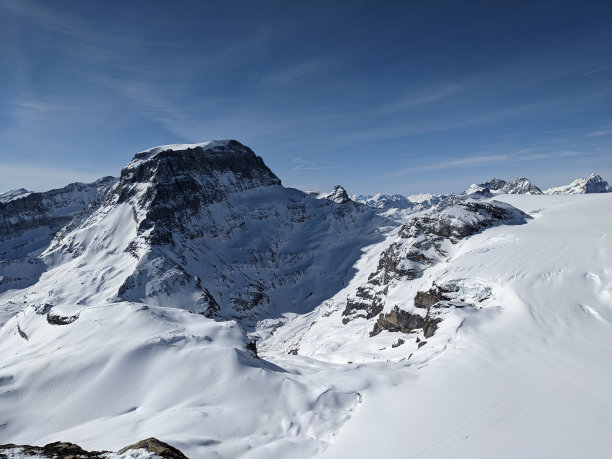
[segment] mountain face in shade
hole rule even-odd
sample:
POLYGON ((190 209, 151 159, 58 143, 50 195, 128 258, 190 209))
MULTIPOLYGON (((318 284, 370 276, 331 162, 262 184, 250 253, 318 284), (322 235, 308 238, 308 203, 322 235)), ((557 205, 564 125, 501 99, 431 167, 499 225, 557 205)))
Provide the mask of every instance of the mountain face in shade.
POLYGON ((495 190, 495 191, 503 189, 503 188, 507 183, 509 183, 504 180, 496 178, 494 178, 489 181, 481 184, 479 185, 484 188, 488 188, 490 190, 495 190))
POLYGON ((256 188, 281 184, 281 182, 251 149, 234 140, 223 140, 190 145, 171 145, 158 147, 136 154, 133 160, 122 170, 118 186, 108 198, 109 203, 119 204, 128 202, 134 206, 139 215, 139 233, 151 229, 150 239, 169 242, 171 227, 178 225, 185 231, 189 231, 188 227, 182 225, 184 217, 191 213, 198 212, 202 207, 223 201, 233 194, 256 188))

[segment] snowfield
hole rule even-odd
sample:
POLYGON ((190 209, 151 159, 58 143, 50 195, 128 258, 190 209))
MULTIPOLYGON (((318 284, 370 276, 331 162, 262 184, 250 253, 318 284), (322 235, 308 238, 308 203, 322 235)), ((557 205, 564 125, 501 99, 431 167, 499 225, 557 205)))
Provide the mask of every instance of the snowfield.
MULTIPOLYGON (((150 208, 137 206, 153 193, 146 184, 127 183, 128 199, 116 191, 102 205, 55 235, 46 250, 37 252, 35 269, 14 261, 10 268, 22 277, 0 292, 0 444, 41 445, 57 441, 73 442, 88 450, 114 451, 148 437, 156 437, 192 457, 248 458, 371 457, 439 458, 609 457, 612 446, 612 243, 612 193, 555 195, 496 194, 493 198, 435 200, 397 210, 382 204, 378 210, 346 200, 344 190, 333 195, 334 201, 283 188, 272 179, 269 185, 231 191, 227 199, 206 204, 206 214, 190 210, 182 223, 188 229, 166 241, 151 244, 150 208), (258 356, 246 346, 256 342, 258 356)), ((130 164, 133 172, 165 149, 150 149, 130 164)), ((107 457, 156 457, 144 449, 107 457)), ((221 151, 229 145, 226 141, 196 145, 221 151)), ((221 180, 233 187, 238 175, 224 174, 221 180)), ((7 453, 20 458, 18 448, 7 453)))
POLYGON ((442 279, 476 279, 494 286, 497 305, 464 317, 459 329, 436 359, 402 367, 403 380, 393 387, 381 385, 366 393, 361 409, 347 424, 323 457, 464 457, 468 458, 565 457, 609 457, 612 446, 609 428, 612 423, 612 396, 609 390, 612 376, 612 194, 561 197, 551 196, 506 195, 497 197, 531 214, 535 220, 524 226, 492 228, 468 240, 440 275, 442 279))

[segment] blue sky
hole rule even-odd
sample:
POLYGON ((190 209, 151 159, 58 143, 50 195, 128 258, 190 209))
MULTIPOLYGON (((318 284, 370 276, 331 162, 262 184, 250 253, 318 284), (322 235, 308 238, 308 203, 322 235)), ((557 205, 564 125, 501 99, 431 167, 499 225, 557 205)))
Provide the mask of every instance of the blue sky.
POLYGON ((341 183, 352 193, 384 193, 453 192, 492 177, 511 178, 527 176, 544 189, 596 171, 612 183, 612 5, 609 1, 553 2, 449 1, 269 1, 245 2, 121 0, 100 2, 0 0, 0 191, 20 187, 41 190, 119 173, 137 151, 160 144, 234 138, 254 149, 287 186, 323 191, 341 183))

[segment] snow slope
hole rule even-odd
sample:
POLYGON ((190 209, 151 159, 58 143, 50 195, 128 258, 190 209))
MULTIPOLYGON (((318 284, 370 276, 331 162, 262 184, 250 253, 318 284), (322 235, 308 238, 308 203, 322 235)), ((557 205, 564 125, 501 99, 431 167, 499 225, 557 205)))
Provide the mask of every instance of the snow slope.
POLYGON ((565 196, 515 196, 496 197, 533 214, 534 220, 528 225, 492 228, 469 239, 438 277, 439 281, 461 278, 471 278, 496 285, 496 301, 480 313, 464 316, 456 335, 449 340, 444 351, 424 365, 406 360, 398 370, 402 381, 373 387, 366 394, 358 415, 349 421, 334 444, 322 457, 467 457, 474 458, 557 457, 609 457, 612 445, 609 428, 612 423, 612 397, 608 388, 612 377, 612 261, 612 200, 609 195, 565 196))
POLYGON ((23 188, 12 190, 2 193, 0 193, 0 203, 3 203, 11 201, 18 198, 26 196, 31 193, 31 192, 23 188))

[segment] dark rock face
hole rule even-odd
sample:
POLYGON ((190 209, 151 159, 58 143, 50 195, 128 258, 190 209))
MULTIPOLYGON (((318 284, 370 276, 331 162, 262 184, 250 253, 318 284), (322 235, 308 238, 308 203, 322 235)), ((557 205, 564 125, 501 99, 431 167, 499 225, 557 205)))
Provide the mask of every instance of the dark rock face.
MULTIPOLYGON (((60 229, 76 217, 82 219, 91 214, 100 204, 102 200, 111 187, 115 184, 117 179, 113 177, 105 177, 91 184, 74 183, 60 189, 56 189, 41 193, 31 193, 7 202, 0 202, 0 242, 19 237, 27 231, 43 227, 48 228, 51 237, 60 229)), ((5 259, 12 254, 6 252, 1 255, 5 259)), ((49 244, 50 239, 44 242, 49 244)))
POLYGON ((436 318, 431 315, 429 310, 425 318, 423 328, 424 338, 429 338, 433 336, 438 328, 438 324, 443 320, 440 318, 436 318))
POLYGON ((354 298, 347 298, 347 302, 345 310, 343 312, 343 323, 346 324, 351 320, 360 317, 367 319, 371 319, 380 313, 384 307, 384 295, 387 292, 375 292, 366 285, 365 286, 359 287, 354 298))
POLYGON ((375 336, 384 330, 395 332, 409 333, 413 330, 419 328, 423 328, 425 321, 423 317, 417 314, 412 314, 400 309, 396 306, 389 314, 380 314, 378 319, 370 336, 375 336))
POLYGON ((584 187, 584 193, 603 193, 612 192, 612 188, 607 181, 603 180, 601 176, 593 174, 586 180, 584 187))
MULTIPOLYGON (((391 312, 387 314, 381 314, 375 324, 370 336, 376 336, 384 330, 391 332, 396 332, 409 333, 417 329, 423 329, 424 337, 428 338, 434 335, 437 330, 438 326, 442 319, 433 317, 428 310, 425 317, 402 310, 395 306, 391 312)), ((403 344, 403 339, 402 342, 395 347, 403 344)))
POLYGON ((249 148, 234 140, 230 140, 182 150, 166 150, 155 153, 143 152, 136 155, 131 163, 122 171, 119 183, 113 194, 106 200, 118 203, 128 202, 138 208, 146 210, 146 215, 139 223, 139 232, 153 228, 150 238, 152 243, 163 244, 171 242, 172 227, 177 227, 186 233, 190 228, 182 224, 183 219, 197 213, 205 206, 223 201, 231 194, 262 186, 281 185, 281 182, 264 163, 262 158, 258 156, 249 148))
MULTIPOLYGON (((102 459, 107 457, 108 451, 87 451, 75 444, 67 442, 53 442, 42 447, 38 446, 9 444, 0 445, 0 458, 4 458, 13 457, 14 451, 18 450, 20 454, 27 456, 36 456, 51 459, 80 459, 97 458, 102 459)), ((144 449, 166 459, 188 459, 181 451, 155 438, 152 437, 121 449, 117 454, 123 454, 131 450, 144 449)))
POLYGON ((52 325, 67 325, 72 323, 79 318, 79 314, 71 316, 63 316, 56 314, 51 313, 53 312, 47 312, 47 322, 52 325))
POLYGON ((254 357, 259 358, 257 351, 257 348, 256 341, 251 341, 246 345, 246 349, 251 352, 254 357))
POLYGON ((79 445, 67 442, 53 442, 42 447, 27 445, 20 445, 10 444, 0 445, 0 458, 14 457, 6 454, 7 450, 21 450, 21 454, 28 456, 37 456, 47 458, 77 459, 86 458, 105 458, 105 452, 99 452, 95 451, 91 452, 83 450, 79 445))
POLYGON ((481 184, 479 185, 484 188, 488 188, 490 190, 499 190, 503 188, 508 182, 504 180, 496 178, 494 178, 489 181, 481 184))
POLYGON ((417 293, 414 299, 414 303, 415 307, 427 309, 444 300, 451 300, 450 294, 458 291, 458 287, 450 288, 444 288, 435 284, 430 290, 417 292, 417 293))
POLYGON ((176 448, 153 437, 151 437, 129 446, 128 446, 120 450, 118 454, 122 454, 130 450, 141 449, 141 448, 158 455, 166 459, 188 459, 181 451, 176 448))
POLYGON ((473 297, 469 298, 460 293, 459 285, 453 282, 443 285, 439 285, 435 283, 429 290, 417 292, 414 299, 414 304, 417 308, 430 310, 434 309, 453 308, 461 308, 475 305, 465 302, 470 301, 474 303, 479 303, 487 299, 490 295, 490 289, 485 288, 477 299, 473 297))
MULTIPOLYGON (((342 320, 345 324, 358 317, 372 318, 383 310, 389 288, 394 283, 401 280, 412 280, 420 277, 425 269, 445 259, 448 248, 460 240, 473 235, 487 228, 503 224, 524 224, 529 217, 514 207, 499 202, 484 202, 464 197, 451 196, 442 200, 438 205, 422 215, 411 219, 402 226, 395 241, 381 253, 376 270, 369 275, 367 283, 359 287, 353 297, 348 297, 342 320)), ((440 296, 436 302, 444 299, 439 292, 435 291, 430 293, 417 295, 417 300, 421 305, 432 301, 425 295, 440 296)), ((432 303, 427 306, 419 306, 427 309, 432 303)))

